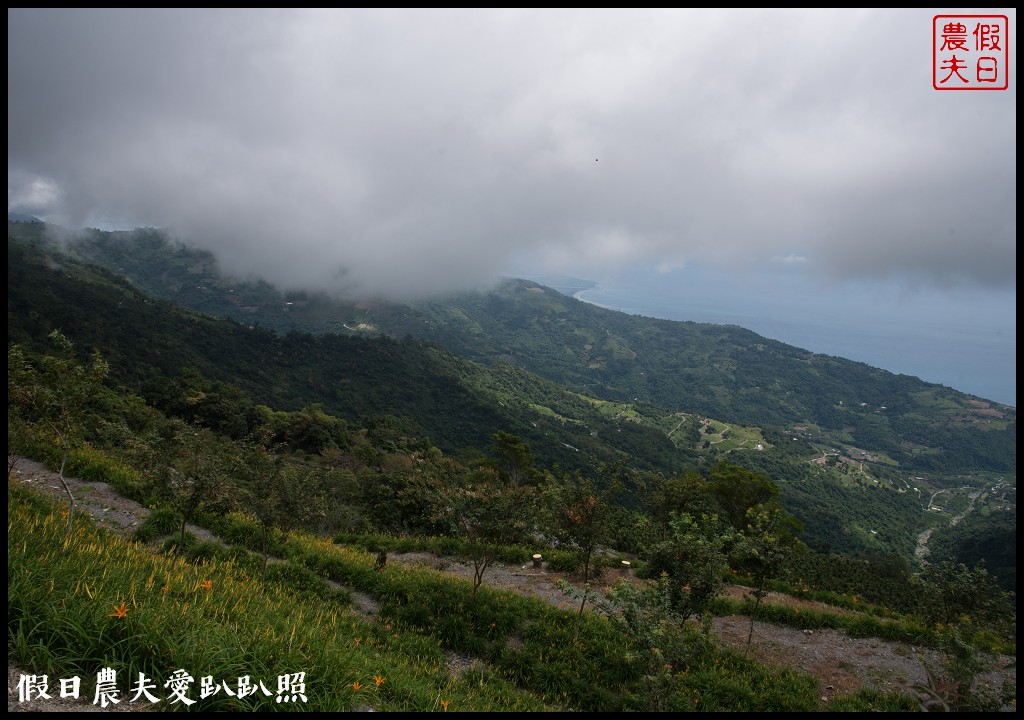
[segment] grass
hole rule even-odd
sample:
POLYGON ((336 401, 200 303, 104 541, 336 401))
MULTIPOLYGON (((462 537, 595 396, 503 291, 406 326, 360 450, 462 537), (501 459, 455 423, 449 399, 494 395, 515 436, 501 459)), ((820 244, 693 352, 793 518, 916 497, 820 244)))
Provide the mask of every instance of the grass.
MULTIPOLYGON (((815 678, 795 671, 770 669, 705 641, 698 628, 689 629, 686 658, 666 658, 668 670, 657 687, 648 672, 651 651, 595 613, 587 613, 577 638, 575 608, 560 609, 538 599, 483 587, 473 599, 470 583, 452 575, 396 563, 375 571, 375 552, 325 538, 293 533, 276 548, 286 562, 272 565, 265 583, 260 582, 261 558, 245 546, 255 540, 251 520, 239 514, 225 517, 219 528, 234 545, 196 544, 185 561, 97 528, 83 516, 71 536, 65 536, 62 505, 9 482, 8 619, 9 653, 20 665, 56 678, 83 677, 83 695, 92 696, 89 684, 101 667, 115 669, 123 698, 142 672, 166 699, 164 684, 179 669, 193 678, 188 697, 198 699, 202 681, 222 689, 191 709, 238 711, 285 709, 289 704, 277 702, 278 684, 302 676, 305 710, 344 711, 363 705, 379 711, 624 711, 652 709, 788 712, 823 710, 815 678), (370 594, 380 606, 375 617, 367 617, 351 608, 352 592, 370 594), (227 694, 243 677, 268 688, 244 697, 227 694), (448 660, 455 655, 476 658, 471 670, 449 671, 448 660)), ((859 695, 841 700, 851 708, 904 710, 907 697, 859 695)), ((169 522, 159 516, 142 534, 148 536, 169 522)), ((381 543, 382 538, 362 539, 365 544, 381 543)), ((804 616, 799 622, 829 622, 804 616)))
MULTIPOLYGON (((175 670, 186 670, 198 686, 203 676, 231 686, 244 676, 264 683, 272 695, 260 691, 243 699, 221 692, 202 700, 202 709, 240 711, 277 709, 278 678, 304 673, 306 710, 343 711, 360 704, 391 711, 428 711, 447 701, 449 708, 488 711, 532 711, 545 709, 541 701, 495 678, 488 693, 447 673, 437 642, 413 633, 391 633, 384 625, 354 614, 345 602, 311 601, 281 582, 263 584, 233 561, 207 560, 198 565, 164 554, 155 555, 141 545, 105 532, 82 520, 70 537, 66 536, 60 507, 9 484, 9 582, 8 623, 9 653, 23 666, 54 677, 81 676, 85 685, 102 668, 110 667, 126 682, 142 673, 161 687, 175 670)), ((198 698, 198 688, 193 686, 190 697, 198 698)))

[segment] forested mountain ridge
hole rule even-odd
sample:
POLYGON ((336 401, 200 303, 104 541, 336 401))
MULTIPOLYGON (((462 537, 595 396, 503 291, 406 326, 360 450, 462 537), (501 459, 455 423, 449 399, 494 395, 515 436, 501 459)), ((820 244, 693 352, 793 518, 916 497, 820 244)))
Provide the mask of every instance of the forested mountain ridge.
MULTIPOLYGON (((850 458, 897 463, 907 471, 944 473, 977 469, 1015 473, 1015 409, 930 383, 841 358, 811 353, 738 327, 653 319, 595 307, 528 280, 507 280, 493 290, 461 294, 408 305, 377 301, 346 301, 304 293, 281 293, 262 281, 241 282, 221 276, 212 254, 173 243, 157 229, 124 233, 88 232, 67 244, 68 252, 122 274, 145 292, 196 310, 275 330, 362 336, 383 335, 433 340, 459 356, 487 365, 499 360, 512 363, 570 390, 614 402, 640 403, 722 419, 726 422, 780 428, 806 439, 851 448, 850 458)), ((42 239, 47 226, 15 224, 14 234, 42 239)))
POLYGON ((573 467, 592 456, 610 461, 626 455, 642 467, 680 470, 689 454, 675 447, 659 430, 633 422, 624 428, 597 405, 506 363, 487 369, 458 358, 434 344, 410 338, 322 336, 293 332, 280 336, 269 330, 193 313, 168 302, 151 299, 108 271, 15 242, 9 242, 8 341, 45 347, 47 333, 59 328, 83 349, 98 348, 111 364, 113 379, 157 404, 191 386, 203 393, 204 424, 232 436, 244 434, 245 416, 255 402, 288 412, 315 405, 336 416, 357 422, 382 415, 402 420, 406 434, 424 437, 449 454, 485 446, 496 430, 514 432, 529 441, 546 463, 573 467), (222 385, 215 390, 197 385, 208 380, 222 385))
MULTIPOLYGON (((530 444, 541 467, 582 468, 595 459, 673 475, 688 468, 707 467, 720 458, 774 477, 787 508, 803 522, 806 542, 846 553, 912 556, 921 530, 947 525, 931 492, 967 486, 989 489, 1015 468, 1015 410, 988 408, 999 417, 981 415, 985 402, 943 388, 836 358, 807 358, 804 352, 738 328, 648 320, 586 305, 535 283, 511 280, 496 291, 410 306, 381 303, 340 303, 323 298, 280 295, 267 285, 235 283, 215 276, 210 256, 171 244, 157 231, 120 235, 96 232, 92 240, 124 253, 128 278, 146 272, 153 283, 235 307, 230 297, 237 294, 287 318, 315 316, 340 326, 344 334, 275 333, 263 325, 200 316, 142 293, 115 273, 74 260, 84 246, 73 242, 68 255, 46 242, 42 224, 9 224, 8 341, 42 344, 50 330, 61 328, 83 352, 97 347, 111 363, 114 378, 162 409, 185 397, 203 399, 188 410, 190 419, 237 438, 255 404, 292 412, 313 406, 354 423, 400 424, 402 435, 420 436, 450 454, 479 452, 497 431, 513 433, 530 444), (771 398, 799 421, 746 427, 732 411, 735 378, 751 375, 748 357, 776 358, 760 367, 770 381, 773 362, 797 377, 807 372, 833 397, 841 390, 861 399, 877 392, 870 378, 893 383, 891 398, 902 392, 911 411, 842 402, 832 408, 838 427, 797 414, 809 405, 795 386, 781 393, 770 385, 754 389, 761 398, 771 398), (671 389, 676 372, 658 373, 656 359, 683 364, 705 380, 674 383, 677 390, 703 393, 720 415, 682 405, 664 406, 628 392, 632 382, 671 389), (895 434, 894 419, 922 432, 938 429, 915 445, 895 434), (576 377, 578 393, 539 377, 547 364, 551 375, 576 377), (583 340, 591 362, 583 363, 566 351, 583 340), (430 341, 413 337, 415 325, 433 333, 430 341), (478 362, 463 361, 441 346, 441 342, 478 362), (845 371, 846 387, 833 378, 833 366, 845 371)), ((1005 513, 1007 501, 1015 509, 1012 478, 996 495, 985 490, 973 511, 1005 513)), ((956 513, 967 507, 967 491, 951 490, 940 507, 956 513)))

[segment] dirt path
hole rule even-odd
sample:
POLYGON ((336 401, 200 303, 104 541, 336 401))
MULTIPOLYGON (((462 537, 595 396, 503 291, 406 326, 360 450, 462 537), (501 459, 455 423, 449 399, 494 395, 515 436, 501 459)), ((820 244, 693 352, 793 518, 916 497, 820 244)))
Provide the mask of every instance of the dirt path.
MULTIPOLYGON (((788 667, 812 674, 819 679, 821 696, 826 701, 867 688, 884 692, 894 690, 909 691, 910 685, 927 683, 925 663, 936 669, 941 667, 942 655, 932 649, 871 638, 852 638, 843 631, 830 629, 805 630, 759 621, 754 621, 752 636, 750 617, 742 615, 714 617, 713 625, 723 645, 772 667, 788 667)), ((531 564, 520 566, 497 564, 486 570, 484 585, 511 589, 536 596, 557 606, 568 607, 574 604, 558 587, 558 581, 568 578, 562 573, 534 569, 531 564)), ((473 576, 473 565, 424 553, 407 553, 388 557, 390 561, 411 563, 426 566, 467 579, 473 576)), ((778 593, 770 593, 764 602, 773 605, 786 605, 810 610, 844 612, 817 602, 804 600, 778 593)), ((987 685, 996 686, 1005 677, 1016 683, 1015 669, 1006 669, 1014 659, 1004 656, 998 660, 1001 671, 991 673, 984 678, 987 685)), ((731 584, 725 591, 733 600, 741 601, 751 588, 731 584)), ((607 589, 620 579, 621 575, 605 573, 602 589, 607 589)))
MULTIPOLYGON (((770 666, 798 668, 819 678, 822 699, 828 700, 866 688, 884 691, 899 689, 907 691, 911 685, 926 682, 925 663, 939 669, 942 658, 934 650, 872 638, 852 638, 842 631, 826 629, 810 631, 754 621, 751 642, 747 643, 751 627, 749 616, 716 617, 713 624, 724 646, 752 657, 770 666)), ((76 479, 68 479, 78 510, 92 515, 103 527, 129 535, 148 515, 149 509, 121 496, 104 483, 86 483, 76 479)), ((557 606, 569 606, 573 603, 558 587, 557 582, 567 577, 540 567, 496 564, 487 569, 484 584, 537 596, 557 606)), ((20 458, 10 476, 59 499, 67 499, 56 475, 40 463, 20 458)), ((472 579, 473 565, 449 558, 440 558, 428 553, 407 553, 390 555, 388 561, 424 565, 468 579, 472 579)), ((981 678, 987 685, 994 686, 1006 678, 1016 684, 1015 658, 1003 657, 995 659, 998 669, 981 678)), ((817 609, 825 606, 772 592, 764 602, 817 609)), ((9 710, 24 711, 32 708, 17 702, 17 682, 20 671, 13 671, 9 663, 9 710)), ((355 601, 362 611, 371 614, 377 610, 373 597, 354 592, 355 601)), ((739 601, 749 588, 730 586, 726 593, 739 601)), ((204 539, 214 539, 209 531, 190 525, 189 531, 204 539)), ((610 586, 622 576, 607 572, 603 582, 610 586)), ((46 710, 53 710, 55 701, 46 701, 46 710)))

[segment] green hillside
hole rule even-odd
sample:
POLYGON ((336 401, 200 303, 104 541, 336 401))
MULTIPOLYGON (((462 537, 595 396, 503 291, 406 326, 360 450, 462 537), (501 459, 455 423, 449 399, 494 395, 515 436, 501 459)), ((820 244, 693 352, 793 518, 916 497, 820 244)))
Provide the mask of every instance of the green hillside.
MULTIPOLYGON (((113 667, 121 678, 161 679, 173 668, 187 668, 203 678, 285 677, 301 685, 303 709, 319 711, 722 711, 783 712, 1013 709, 1015 686, 980 684, 980 674, 1015 652, 1015 554, 1002 545, 1015 537, 1015 477, 979 468, 948 474, 911 475, 893 455, 832 441, 829 429, 808 421, 786 428, 566 388, 532 372, 513 356, 473 363, 430 340, 361 330, 352 335, 277 331, 195 312, 142 292, 117 273, 81 261, 15 226, 8 241, 9 660, 36 676, 61 677, 113 667), (910 645, 944 657, 922 684, 833 693, 822 677, 778 663, 786 648, 774 648, 765 665, 715 631, 717 620, 737 617, 790 627, 789 638, 822 631, 886 644, 918 670, 910 645), (502 564, 506 578, 527 567, 536 552, 561 579, 558 597, 537 598, 487 580, 502 564), (436 559, 438 569, 413 567, 403 553, 436 559), (51 470, 22 472, 23 456, 42 462, 51 470), (455 561, 470 572, 459 578, 449 570, 455 561)), ((269 688, 263 694, 202 697, 202 709, 241 711, 280 709, 269 688)), ((550 290, 523 283, 491 310, 548 298, 550 290)), ((522 307, 501 322, 512 326, 534 317, 522 307)))
POLYGON ((497 290, 408 307, 381 303, 344 303, 322 298, 284 300, 270 286, 219 279, 211 256, 170 243, 157 231, 117 234, 97 232, 62 248, 51 243, 42 224, 9 223, 8 340, 44 348, 48 332, 58 327, 83 350, 97 347, 112 364, 114 380, 159 408, 239 438, 251 429, 259 406, 294 412, 313 407, 358 427, 394 428, 452 456, 477 457, 497 431, 512 434, 528 443, 539 467, 587 471, 596 461, 669 476, 711 466, 720 459, 769 475, 779 484, 781 501, 803 524, 806 543, 846 554, 913 557, 922 531, 946 527, 974 491, 1005 498, 1015 487, 1015 412, 946 389, 837 358, 819 358, 738 328, 652 320, 595 308, 528 281, 509 281, 497 290), (194 314, 175 303, 152 299, 153 286, 180 300, 206 298, 205 312, 225 311, 226 306, 267 319, 271 308, 297 325, 310 324, 315 309, 323 322, 342 326, 343 333, 276 332, 262 323, 194 314), (86 255, 105 257, 146 293, 113 272, 74 259, 86 255), (941 514, 928 504, 935 489, 951 494, 941 514), (743 390, 744 379, 756 376, 759 384, 743 390))
MULTIPOLYGON (((93 232, 70 243, 71 252, 121 274, 146 292, 200 311, 271 329, 362 336, 414 337, 435 341, 455 354, 485 366, 498 361, 511 363, 576 392, 615 402, 641 402, 745 425, 774 426, 805 435, 809 429, 823 445, 848 447, 853 459, 891 459, 908 472, 946 473, 976 469, 1015 473, 1015 410, 941 386, 836 357, 819 355, 763 337, 738 327, 651 319, 596 307, 527 280, 508 280, 491 292, 463 294, 408 306, 378 301, 341 301, 320 295, 282 294, 263 282, 241 283, 222 276, 212 255, 172 243, 157 230, 128 233, 93 232)), ((20 225, 19 232, 41 234, 39 225, 20 225)))
POLYGON ((422 340, 293 333, 281 336, 265 329, 191 313, 169 303, 150 299, 107 271, 79 264, 70 258, 46 254, 37 247, 9 242, 8 341, 43 344, 48 333, 57 327, 83 348, 99 348, 114 367, 114 379, 157 402, 189 381, 178 379, 186 369, 236 388, 252 400, 240 401, 227 389, 218 398, 207 392, 207 402, 221 427, 245 428, 247 408, 254 403, 289 411, 317 404, 333 415, 355 421, 384 414, 405 419, 416 432, 446 452, 456 453, 484 446, 496 431, 512 432, 528 440, 545 464, 578 467, 592 456, 611 462, 627 456, 640 467, 681 470, 695 454, 676 447, 660 430, 633 421, 625 422, 602 412, 599 405, 506 363, 487 368, 462 360, 433 344, 422 340))

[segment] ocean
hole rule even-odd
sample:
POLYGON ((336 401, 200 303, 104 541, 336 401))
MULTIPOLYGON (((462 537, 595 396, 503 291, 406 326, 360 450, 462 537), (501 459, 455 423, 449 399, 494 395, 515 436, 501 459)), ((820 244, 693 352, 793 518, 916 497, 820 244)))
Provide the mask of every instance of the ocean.
POLYGON ((558 284, 550 284, 535 276, 536 280, 591 304, 631 314, 673 320, 734 325, 749 329, 765 337, 817 353, 838 356, 938 384, 994 402, 1016 406, 1016 372, 1015 302, 1009 309, 1001 304, 994 310, 987 301, 959 299, 948 311, 937 307, 934 298, 923 297, 896 305, 890 299, 843 296, 835 299, 814 295, 814 302, 796 301, 790 292, 756 292, 748 296, 739 295, 734 288, 692 283, 683 288, 675 284, 608 284, 552 278, 558 284))

